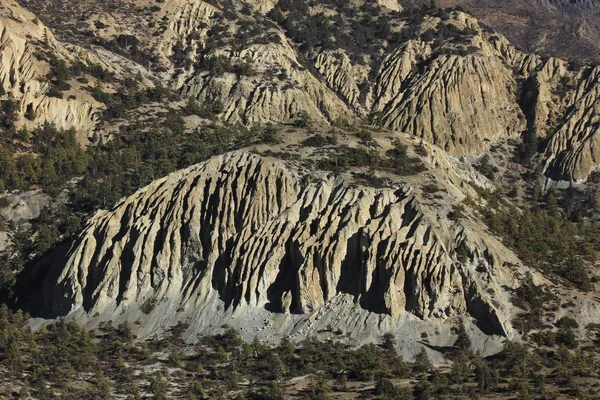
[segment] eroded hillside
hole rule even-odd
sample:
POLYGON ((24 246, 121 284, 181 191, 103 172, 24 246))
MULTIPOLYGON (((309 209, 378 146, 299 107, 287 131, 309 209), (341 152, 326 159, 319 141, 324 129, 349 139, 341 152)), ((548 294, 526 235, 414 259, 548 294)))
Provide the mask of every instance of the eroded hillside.
POLYGON ((234 152, 169 176, 139 191, 110 212, 96 213, 68 253, 66 265, 55 264, 45 284, 43 304, 49 305, 49 316, 82 313, 113 319, 115 314, 142 325, 140 333, 150 335, 162 326, 184 321, 191 325, 187 335, 211 331, 226 323, 241 328, 245 336, 257 335, 265 323, 273 328, 261 335, 268 340, 284 335, 302 337, 330 325, 361 341, 380 331, 404 330, 411 314, 435 325, 450 317, 471 314, 485 333, 511 337, 510 310, 500 298, 503 285, 514 285, 505 264, 517 262, 497 241, 468 224, 457 224, 424 205, 412 187, 353 188, 335 177, 303 176, 283 164, 246 153, 234 152), (264 311, 281 315, 272 320, 264 311), (468 259, 461 259, 460 251, 468 251, 468 259), (485 291, 495 292, 495 302, 485 291))
POLYGON ((88 2, 36 1, 3 4, 0 13, 2 112, 2 213, 1 235, 3 299, 30 311, 37 318, 65 317, 94 329, 107 322, 134 324, 140 341, 178 325, 182 339, 193 343, 201 335, 219 333, 226 324, 240 329, 245 340, 257 336, 272 343, 287 335, 296 340, 337 331, 348 345, 380 341, 385 333, 398 336, 395 349, 411 357, 425 344, 439 360, 456 341, 456 328, 466 326, 473 349, 487 355, 498 352, 506 340, 523 340, 533 347, 592 345, 599 307, 595 289, 598 243, 598 66, 526 53, 467 13, 431 4, 424 8, 403 7, 394 1, 216 1, 189 0, 88 2), (560 321, 577 314, 580 324, 564 327, 560 321))
MULTIPOLYGON (((207 109, 225 123, 252 126, 268 123, 303 123, 306 119, 318 124, 362 121, 415 135, 458 156, 481 156, 493 143, 510 138, 519 140, 527 128, 536 135, 548 177, 581 181, 597 168, 593 116, 596 99, 593 67, 552 58, 545 58, 519 52, 505 39, 462 12, 433 7, 403 9, 390 3, 345 5, 329 2, 310 7, 302 2, 218 3, 172 1, 152 5, 141 2, 118 2, 112 5, 95 4, 61 5, 61 15, 31 1, 33 9, 48 10, 48 23, 57 24, 69 15, 82 12, 82 22, 70 27, 66 36, 115 65, 131 62, 128 71, 146 76, 153 71, 161 85, 169 86, 184 98, 192 97, 203 104, 211 104, 207 109), (140 14, 139 27, 128 23, 132 12, 140 14)), ((110 106, 114 99, 101 96, 97 90, 95 98, 110 106)), ((120 88, 98 88, 122 96, 120 88)))

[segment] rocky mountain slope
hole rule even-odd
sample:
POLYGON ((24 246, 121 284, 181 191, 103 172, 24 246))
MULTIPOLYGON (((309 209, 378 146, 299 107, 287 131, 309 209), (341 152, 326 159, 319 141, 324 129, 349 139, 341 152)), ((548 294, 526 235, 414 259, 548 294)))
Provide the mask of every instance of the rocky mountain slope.
POLYGON ((594 128, 588 127, 590 115, 585 112, 596 100, 591 83, 594 78, 589 67, 521 53, 502 37, 462 12, 401 10, 393 4, 356 8, 367 27, 367 31, 356 31, 354 39, 345 36, 354 28, 350 11, 327 3, 321 10, 284 3, 215 4, 174 0, 152 8, 127 2, 108 11, 93 9, 88 11, 85 28, 80 28, 81 45, 91 36, 96 43, 148 66, 160 72, 184 98, 191 97, 209 105, 222 122, 254 125, 268 123, 288 123, 307 118, 320 124, 366 119, 381 126, 414 134, 458 156, 480 156, 489 144, 505 138, 518 139, 528 123, 534 123, 537 136, 544 139, 546 173, 555 179, 584 180, 597 168, 593 147, 594 128), (147 23, 133 31, 126 23, 131 8, 142 10, 147 23), (316 24, 310 32, 302 33, 302 25, 316 24), (339 28, 328 25, 336 19, 339 28), (339 39, 326 45, 337 34, 339 39), (108 17, 113 26, 107 29, 108 17))
POLYGON ((419 319, 438 325, 444 320, 469 313, 487 335, 513 336, 510 322, 511 306, 500 298, 508 296, 502 286, 514 284, 505 264, 519 262, 494 239, 469 225, 457 224, 436 213, 435 208, 422 205, 422 198, 413 187, 354 188, 335 176, 306 176, 280 162, 244 152, 234 152, 172 174, 137 192, 110 211, 97 212, 60 263, 55 261, 44 286, 43 304, 49 305, 48 315, 83 314, 141 324, 141 335, 152 335, 156 330, 183 320, 190 324, 188 335, 211 332, 225 323, 242 329, 248 338, 268 326, 272 340, 282 335, 304 337, 328 326, 342 330, 359 341, 415 325, 425 330, 419 319), (460 249, 468 249, 468 261, 460 258, 460 249))
MULTIPOLYGON (((249 37, 246 45, 228 40, 227 36, 234 37, 233 31, 215 34, 210 22, 198 39, 190 38, 189 33, 178 31, 177 41, 186 49, 188 61, 176 72, 177 86, 184 96, 192 96, 201 102, 218 103, 217 113, 221 119, 233 123, 255 124, 268 122, 287 123, 305 115, 320 124, 365 117, 384 127, 411 133, 456 155, 481 155, 487 144, 506 138, 517 138, 526 129, 526 118, 535 120, 537 136, 544 137, 551 131, 557 132, 546 147, 548 174, 554 178, 582 180, 597 168, 591 146, 584 144, 594 136, 593 129, 585 128, 585 111, 572 112, 572 108, 588 108, 595 100, 589 68, 576 69, 559 60, 542 58, 520 53, 503 38, 482 28, 478 21, 461 13, 453 12, 437 17, 427 17, 405 25, 404 30, 414 30, 416 34, 405 33, 408 40, 389 53, 383 54, 379 63, 367 52, 361 57, 372 60, 365 65, 359 59, 352 60, 343 45, 338 50, 304 54, 288 37, 290 29, 272 27, 264 39, 249 37), (528 86, 527 100, 522 98, 523 82, 536 81, 528 86), (299 64, 299 56, 307 60, 304 65, 299 64), (211 41, 220 44, 214 50, 211 41), (580 116, 566 114, 567 110, 580 116)), ((225 17, 213 8, 215 24, 225 17)), ((178 23, 184 26, 193 26, 193 22, 186 20, 178 23)), ((382 50, 393 48, 388 42, 382 50)), ((282 24, 287 26, 291 13, 282 24)))
MULTIPOLYGON (((84 220, 82 230, 65 223, 60 236, 27 226, 28 241, 37 244, 21 267, 13 301, 40 317, 66 316, 94 327, 107 320, 136 324, 143 339, 181 322, 187 324, 186 339, 220 331, 224 323, 241 329, 245 339, 257 335, 273 341, 286 334, 298 339, 325 332, 343 331, 353 343, 374 342, 390 331, 402 337, 397 348, 412 356, 424 334, 433 348, 452 346, 457 321, 465 320, 475 347, 487 355, 498 350, 500 341, 524 336, 522 311, 533 309, 523 287, 542 285, 555 296, 538 311, 541 326, 574 311, 589 323, 597 319, 598 305, 588 276, 595 275, 593 229, 597 217, 591 196, 600 162, 598 151, 598 67, 524 52, 466 12, 434 6, 415 8, 392 1, 335 2, 167 0, 163 2, 129 1, 72 3, 27 1, 1 6, 2 50, 0 70, 4 104, 19 102, 6 144, 12 159, 44 157, 63 139, 52 139, 39 151, 39 137, 16 136, 15 129, 53 122, 60 128, 75 128, 87 150, 78 168, 53 187, 37 176, 9 189, 31 189, 41 182, 45 191, 62 194, 67 223, 75 216, 84 220), (556 238, 558 228, 568 230, 570 250, 551 242, 524 250, 514 238, 556 238), (568 181, 579 190, 570 203, 550 189, 556 181, 568 181), (556 298, 579 295, 578 301, 554 309, 556 298), (22 6, 37 10, 40 21, 22 6)), ((14 239, 21 227, 0 225, 14 239)), ((65 163, 61 157, 51 168, 60 171, 65 163)), ((14 163, 26 175, 30 170, 14 163)))
POLYGON ((52 123, 61 128, 75 128, 83 133, 92 131, 99 117, 97 108, 98 104, 90 97, 84 97, 76 90, 69 93, 69 99, 64 99, 49 95, 50 83, 46 81, 47 63, 40 60, 39 52, 43 50, 62 58, 73 59, 73 55, 60 43, 56 40, 51 31, 43 25, 35 15, 11 3, 5 3, 0 10, 0 48, 2 53, 0 60, 0 85, 3 97, 17 101, 20 119, 25 125, 32 126, 45 122, 52 123))
MULTIPOLYGON (((500 32, 521 49, 528 52, 569 59, 577 59, 597 62, 600 55, 598 44, 600 7, 597 1, 547 0, 526 1, 514 0, 500 2, 488 0, 481 1, 465 0, 443 0, 438 3, 445 7, 459 6, 478 18, 481 22, 500 32)), ((423 0, 409 0, 405 2, 412 5, 419 4, 423 5, 430 3, 423 0)))

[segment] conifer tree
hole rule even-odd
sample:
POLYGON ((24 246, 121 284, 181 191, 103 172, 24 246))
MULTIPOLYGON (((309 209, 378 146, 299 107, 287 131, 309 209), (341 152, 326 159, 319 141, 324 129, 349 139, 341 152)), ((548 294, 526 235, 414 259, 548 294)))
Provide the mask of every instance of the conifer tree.
POLYGON ((428 373, 432 368, 432 364, 426 351, 425 347, 421 347, 420 352, 416 354, 413 368, 415 372, 420 373, 428 373))

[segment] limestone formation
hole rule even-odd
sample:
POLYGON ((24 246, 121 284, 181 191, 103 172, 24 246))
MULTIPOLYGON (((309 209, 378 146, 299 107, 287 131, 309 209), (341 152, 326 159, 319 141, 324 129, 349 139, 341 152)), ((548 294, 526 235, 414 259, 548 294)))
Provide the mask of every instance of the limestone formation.
MULTIPOLYGON (((161 36, 161 42, 158 49, 161 56, 168 57, 171 53, 171 49, 175 43, 193 34, 197 36, 201 44, 206 34, 206 28, 202 28, 203 25, 209 26, 211 18, 221 10, 203 1, 199 0, 187 1, 189 0, 168 0, 162 5, 160 15, 169 21, 167 26, 161 36)), ((193 50, 198 49, 195 46, 193 50)))
MULTIPOLYGON (((182 95, 167 106, 179 109, 192 96, 223 122, 253 126, 269 123, 290 124, 303 117, 309 120, 307 129, 278 131, 286 151, 296 151, 296 160, 280 161, 239 150, 163 177, 119 202, 113 209, 97 211, 67 249, 60 247, 48 258, 44 258, 31 275, 45 278, 39 300, 46 316, 66 316, 96 327, 102 321, 139 323, 140 339, 162 331, 179 322, 189 324, 185 339, 219 330, 225 324, 240 328, 246 339, 258 334, 273 340, 285 334, 296 339, 334 328, 345 332, 357 344, 393 331, 415 342, 421 333, 446 332, 458 318, 475 321, 483 334, 513 338, 511 289, 519 285, 519 273, 526 270, 513 253, 489 233, 473 209, 457 222, 447 216, 465 198, 478 199, 479 188, 496 189, 496 184, 472 168, 473 160, 495 145, 511 147, 528 128, 544 141, 540 157, 550 178, 583 181, 600 166, 598 131, 600 69, 524 53, 465 13, 439 11, 433 16, 407 18, 396 0, 378 0, 377 21, 398 18, 376 49, 354 54, 353 48, 363 48, 345 37, 304 46, 270 11, 276 0, 237 1, 228 9, 199 0, 168 0, 152 8, 161 22, 152 26, 152 37, 139 40, 156 48, 156 77, 131 60, 123 63, 108 48, 88 53, 84 46, 63 45, 32 15, 15 5, 0 7, 0 82, 7 98, 19 101, 21 124, 36 125, 44 121, 89 132, 96 126, 99 104, 86 101, 79 85, 74 88, 75 98, 48 97, 47 63, 34 55, 41 44, 62 59, 116 67, 118 85, 137 68, 148 82, 155 79, 182 95), (426 165, 425 172, 401 180, 386 168, 376 172, 384 187, 370 187, 350 173, 369 177, 373 171, 356 167, 337 176, 305 168, 312 162, 347 146, 385 154, 397 141, 408 144, 409 157, 418 155, 426 165), (327 125, 344 120, 364 129, 330 129, 327 125), (298 147, 305 134, 328 144, 298 147), (238 41, 235 32, 258 24, 238 41)), ((39 215, 42 201, 33 196, 28 204, 17 198, 5 218, 17 223, 39 215)), ((307 15, 329 14, 342 23, 346 17, 322 4, 310 7, 307 15)), ((274 145, 261 143, 254 148, 275 155, 274 145)), ((10 244, 10 236, 0 232, 0 248, 10 244)), ((443 347, 450 334, 429 339, 443 347)), ((151 113, 142 108, 130 112, 141 119, 151 113)), ((201 127, 205 122, 198 116, 188 119, 201 127)))
MULTIPOLYGON (((418 31, 419 35, 384 54, 379 65, 367 57, 365 63, 355 61, 345 49, 327 50, 314 55, 312 60, 301 57, 294 43, 290 42, 283 31, 271 27, 269 34, 278 38, 267 43, 255 43, 241 49, 224 46, 211 51, 205 57, 210 60, 223 59, 230 65, 246 64, 248 73, 181 70, 176 76, 176 85, 185 97, 193 96, 201 102, 220 105, 219 116, 223 121, 252 125, 268 123, 290 123, 303 114, 316 124, 327 124, 339 120, 366 119, 390 129, 409 133, 441 147, 454 156, 479 156, 493 143, 506 139, 517 139, 528 126, 539 136, 555 135, 546 151, 547 173, 566 179, 584 179, 597 168, 592 132, 580 120, 588 121, 595 112, 587 105, 595 95, 592 84, 583 82, 594 78, 569 70, 568 62, 554 58, 546 59, 519 51, 500 35, 485 31, 473 17, 461 12, 452 12, 443 20, 437 17, 425 17, 418 31), (454 36, 441 41, 421 37, 430 30, 452 31, 454 36), (564 90, 566 81, 581 86, 579 98, 564 90), (527 104, 522 96, 523 90, 530 91, 527 104)), ((220 10, 199 0, 191 2, 172 0, 163 8, 170 22, 163 36, 166 55, 177 40, 184 41, 191 49, 193 54, 203 47, 206 36, 220 10), (194 26, 202 26, 193 41, 186 41, 194 26)), ((252 6, 267 9, 266 3, 253 2, 252 6)), ((380 4, 395 9, 392 1, 380 4)))
POLYGON ((401 93, 403 86, 413 72, 415 65, 422 60, 428 58, 431 54, 431 48, 426 44, 419 41, 410 40, 405 45, 386 57, 383 61, 378 75, 373 108, 376 112, 382 112, 389 103, 401 93))
POLYGON ((67 58, 72 57, 66 49, 55 39, 53 35, 34 15, 15 4, 6 4, 0 10, 0 84, 8 99, 17 100, 20 106, 19 111, 21 118, 20 124, 34 126, 47 122, 53 123, 60 128, 75 128, 84 134, 91 132, 98 118, 97 111, 91 102, 74 99, 62 99, 46 96, 50 85, 44 80, 48 68, 34 56, 34 48, 42 46, 47 50, 54 52, 58 57, 67 58), (27 113, 30 121, 23 117, 27 113))
POLYGON ((498 61, 475 56, 471 57, 443 56, 433 62, 428 72, 421 77, 415 86, 398 95, 388 111, 384 109, 385 126, 414 134, 438 145, 453 154, 478 154, 484 151, 485 141, 495 141, 500 138, 515 136, 523 129, 518 117, 519 110, 515 103, 514 95, 509 89, 514 82, 509 72, 498 61))
MULTIPOLYGON (((104 49, 89 49, 76 45, 63 45, 34 15, 15 3, 4 4, 0 11, 0 84, 8 97, 19 102, 19 125, 33 127, 48 120, 62 128, 75 127, 83 138, 96 128, 102 106, 78 86, 59 99, 46 96, 50 87, 46 80, 48 65, 34 56, 40 46, 67 60, 79 60, 108 67, 120 78, 141 74, 145 86, 150 86, 155 78, 179 91, 183 98, 193 96, 202 103, 211 104, 221 120, 250 126, 268 123, 290 123, 302 116, 321 126, 339 121, 366 121, 394 130, 409 133, 441 147, 454 156, 479 156, 495 142, 516 138, 529 127, 545 140, 544 159, 547 175, 555 179, 584 180, 599 167, 596 140, 596 71, 555 58, 545 58, 517 50, 506 38, 481 26, 478 20, 462 12, 453 11, 441 16, 425 16, 419 26, 408 27, 404 17, 382 9, 381 13, 399 21, 391 30, 415 30, 404 40, 370 53, 358 54, 343 45, 336 47, 337 40, 307 52, 287 36, 282 24, 271 22, 269 12, 277 0, 252 0, 235 2, 230 10, 201 0, 165 0, 153 17, 162 22, 141 35, 139 42, 154 48, 165 72, 157 76, 133 61, 104 49), (261 18, 269 22, 260 27, 265 30, 243 44, 219 39, 234 37, 241 24, 258 24, 261 18), (184 66, 173 63, 173 48, 181 43, 191 61, 184 66), (223 61, 224 71, 209 69, 206 65, 223 61), (240 11, 249 6, 263 15, 245 15, 240 11), (209 36, 216 26, 224 35, 209 36)), ((335 16, 337 10, 322 5, 311 7, 309 13, 335 16)), ((542 3, 546 9, 565 9, 572 6, 561 0, 542 3)), ((378 0, 379 5, 394 11, 403 10, 396 0, 378 0)))
POLYGON ((434 143, 455 155, 481 154, 487 143, 518 135, 524 127, 514 89, 517 85, 512 70, 507 67, 502 55, 483 33, 474 19, 462 13, 455 13, 445 22, 433 19, 425 20, 423 29, 441 24, 451 25, 457 30, 465 31, 465 38, 469 38, 466 51, 449 42, 434 53, 428 43, 410 39, 400 48, 385 58, 379 70, 375 92, 374 112, 379 114, 378 119, 386 127, 410 133, 434 143))
POLYGON ((269 11, 277 4, 278 0, 245 0, 245 3, 250 5, 252 6, 259 11, 263 13, 265 13, 269 11))
POLYGON ((31 192, 17 193, 5 196, 3 200, 9 204, 0 211, 0 217, 7 221, 14 223, 21 223, 36 219, 40 216, 44 209, 50 206, 51 199, 50 196, 40 191, 29 191, 31 192))
POLYGON ((546 172, 553 179, 583 181, 600 166, 595 144, 596 136, 595 122, 597 118, 598 85, 597 76, 598 72, 596 68, 592 69, 571 70, 568 62, 552 57, 544 61, 538 56, 523 53, 518 51, 502 37, 494 41, 494 45, 508 63, 518 70, 525 78, 525 83, 522 88, 526 97, 521 99, 522 105, 528 114, 529 126, 537 136, 550 138, 544 151, 546 172))
POLYGON ((140 309, 149 314, 142 319, 142 333, 165 328, 179 320, 190 321, 192 333, 202 333, 226 323, 243 326, 244 318, 262 311, 278 319, 277 315, 289 315, 278 329, 270 330, 271 334, 286 333, 300 335, 310 334, 314 315, 333 320, 341 329, 352 332, 359 314, 371 321, 357 331, 395 331, 406 318, 440 323, 448 318, 468 314, 477 319, 487 334, 513 335, 505 305, 494 305, 486 290, 492 288, 500 295, 506 249, 483 233, 468 225, 457 227, 450 221, 442 222, 422 210, 417 195, 410 187, 379 189, 351 186, 331 176, 312 174, 312 180, 285 164, 245 152, 233 152, 172 174, 149 185, 123 201, 110 211, 99 211, 87 224, 61 263, 53 266, 44 286, 44 303, 52 315, 76 315, 89 319, 129 319, 131 323, 140 316, 140 309), (468 248, 473 258, 459 260, 456 247, 468 248), (337 308, 332 304, 347 304, 337 308))
POLYGON ((248 124, 281 123, 288 123, 295 120, 300 114, 307 113, 312 121, 323 124, 342 118, 350 119, 353 115, 344 102, 339 99, 334 92, 316 78, 311 72, 300 65, 295 52, 282 34, 280 43, 255 44, 237 53, 220 51, 214 53, 211 57, 224 56, 232 60, 232 63, 250 63, 253 73, 247 76, 227 72, 220 76, 205 72, 196 75, 185 84, 182 89, 185 96, 192 96, 208 103, 220 102, 223 106, 219 117, 227 122, 248 124), (277 79, 269 78, 274 71, 282 77, 277 79))
POLYGON ((567 100, 568 108, 558 126, 557 131, 550 140, 547 150, 547 164, 554 177, 569 180, 585 180, 589 175, 600 167, 600 136, 599 132, 600 120, 600 89, 599 82, 600 70, 596 67, 590 71, 589 76, 581 80, 576 90, 567 100))
POLYGON ((362 66, 358 66, 352 65, 350 59, 346 53, 342 51, 328 51, 318 55, 315 61, 315 66, 329 87, 333 89, 345 102, 351 109, 360 114, 367 114, 371 101, 371 93, 364 93, 364 89, 361 91, 360 85, 368 81, 369 68, 362 66), (362 96, 364 96, 364 100, 360 101, 362 96))

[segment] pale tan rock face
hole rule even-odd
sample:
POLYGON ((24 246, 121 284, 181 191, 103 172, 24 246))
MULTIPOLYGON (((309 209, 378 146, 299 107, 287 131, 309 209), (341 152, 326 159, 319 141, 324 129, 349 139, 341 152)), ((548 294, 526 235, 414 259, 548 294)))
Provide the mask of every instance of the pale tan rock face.
POLYGON ((503 37, 494 42, 497 49, 509 64, 518 69, 531 83, 523 88, 533 91, 533 104, 531 104, 531 127, 539 137, 549 138, 545 151, 544 162, 547 174, 556 179, 583 181, 600 167, 600 155, 598 151, 596 122, 598 118, 598 68, 571 71, 568 67, 568 62, 552 57, 544 61, 541 57, 520 52, 515 49, 503 37))
POLYGON ((596 66, 585 79, 581 79, 576 91, 571 95, 567 102, 568 108, 556 132, 550 140, 547 150, 547 165, 557 177, 565 179, 584 180, 600 166, 600 87, 599 83, 600 69, 596 66))
MULTIPOLYGON (((202 102, 223 104, 219 118, 230 123, 242 123, 248 125, 269 123, 288 123, 297 118, 299 114, 307 113, 312 121, 324 124, 339 118, 351 119, 352 114, 346 105, 323 83, 300 64, 296 52, 282 33, 275 32, 279 37, 279 43, 255 44, 241 50, 234 50, 227 47, 216 49, 207 58, 226 57, 232 64, 247 63, 252 67, 252 74, 246 76, 228 73, 217 76, 211 73, 188 71, 183 72, 176 78, 176 87, 187 97, 192 96, 202 102)), ((168 27, 161 40, 161 52, 166 59, 171 52, 171 48, 176 41, 184 40, 192 34, 197 38, 188 43, 194 52, 202 47, 208 28, 214 25, 213 17, 222 11, 200 0, 189 2, 178 0, 171 0, 162 7, 162 12, 170 21, 168 27), (204 28, 197 28, 203 24, 204 28)), ((247 2, 262 11, 268 11, 276 2, 247 2)))
POLYGON ((430 44, 419 40, 410 40, 384 59, 379 69, 375 90, 373 109, 379 123, 386 127, 416 135, 441 147, 453 155, 472 155, 481 154, 488 144, 504 138, 515 137, 525 128, 525 122, 516 97, 517 83, 512 68, 506 64, 518 62, 518 55, 500 38, 493 43, 482 31, 476 20, 463 13, 453 13, 447 21, 443 22, 435 18, 426 19, 423 23, 421 30, 436 29, 443 23, 456 29, 467 32, 462 44, 446 43, 434 53, 430 44))
MULTIPOLYGON (((55 266, 45 285, 45 303, 56 313, 86 313, 89 319, 95 316, 136 315, 141 305, 150 302, 179 310, 172 317, 203 321, 198 330, 227 313, 240 316, 247 310, 265 309, 274 313, 301 315, 329 310, 332 304, 351 298, 358 309, 396 321, 408 317, 436 321, 467 313, 487 323, 491 333, 508 334, 511 330, 507 317, 493 305, 482 285, 502 291, 496 276, 502 269, 497 241, 486 242, 484 233, 474 234, 471 228, 460 229, 447 237, 440 237, 440 222, 421 210, 417 198, 409 188, 378 189, 345 185, 342 181, 317 175, 303 178, 280 161, 272 161, 244 152, 233 152, 178 172, 155 182, 123 201, 111 211, 100 211, 90 220, 71 248, 64 264, 55 266), (473 259, 467 262, 458 261, 455 249, 460 243, 470 249, 473 259)), ((151 314, 141 322, 150 324, 162 317, 151 314)))
MULTIPOLYGON (((169 20, 167 28, 161 37, 161 40, 158 46, 158 53, 167 59, 171 52, 173 45, 179 40, 181 40, 193 34, 198 36, 200 43, 203 41, 206 35, 206 29, 202 29, 201 26, 209 24, 212 17, 216 14, 221 12, 217 8, 201 0, 167 0, 162 4, 160 15, 169 20)), ((192 48, 195 51, 197 47, 192 48)))
POLYGON ((46 96, 49 86, 45 81, 46 67, 33 56, 34 42, 38 45, 42 45, 47 49, 64 58, 72 57, 66 49, 55 39, 50 30, 40 23, 34 15, 15 4, 10 4, 3 7, 0 11, 0 84, 6 93, 8 98, 19 101, 20 109, 21 125, 35 126, 47 122, 53 123, 59 128, 74 128, 84 135, 92 131, 98 118, 97 111, 90 102, 77 99, 72 100, 53 98, 46 96), (23 116, 28 110, 33 113, 34 117, 32 121, 25 120, 23 116))
POLYGON ((24 121, 25 125, 35 126, 46 122, 54 124, 58 129, 66 129, 75 128, 79 133, 88 134, 93 131, 99 119, 98 110, 93 107, 91 103, 86 102, 82 102, 76 99, 60 99, 51 97, 35 95, 35 92, 27 92, 20 102, 22 110, 26 110, 30 107, 36 116, 34 122, 24 121))
POLYGON ((552 93, 558 85, 564 85, 562 79, 568 77, 567 64, 565 61, 551 58, 529 79, 534 79, 536 96, 533 116, 533 128, 538 136, 546 136, 549 130, 553 128, 564 111, 562 104, 564 104, 564 100, 552 93))
POLYGON ((381 65, 377 79, 373 109, 377 112, 383 112, 386 107, 397 98, 403 90, 403 83, 414 73, 414 69, 418 62, 431 56, 431 50, 430 46, 420 41, 410 40, 403 46, 385 58, 381 65))
POLYGON ((377 0, 378 4, 382 6, 390 9, 394 11, 402 11, 403 7, 399 4, 398 0, 377 0))
POLYGON ((245 0, 245 3, 250 5, 252 6, 259 11, 263 13, 266 13, 272 9, 278 2, 278 0, 245 0))
MULTIPOLYGON (((340 49, 301 55, 297 45, 289 41, 284 32, 275 26, 269 28, 270 40, 277 35, 278 41, 254 43, 244 48, 219 47, 208 54, 208 58, 222 56, 233 63, 249 63, 252 74, 225 73, 218 76, 189 67, 165 73, 165 82, 180 90, 184 97, 192 96, 205 103, 220 103, 223 107, 218 116, 222 121, 252 125, 268 123, 290 123, 305 113, 315 124, 324 125, 339 120, 368 120, 393 130, 407 132, 439 146, 454 156, 479 155, 492 143, 502 139, 515 138, 527 128, 527 122, 519 106, 521 81, 530 80, 535 88, 535 102, 531 106, 529 123, 538 136, 548 139, 544 162, 549 175, 558 179, 584 180, 599 167, 596 141, 597 97, 596 72, 570 71, 566 61, 553 58, 547 59, 518 51, 503 36, 483 31, 476 19, 460 12, 452 12, 445 21, 427 16, 420 27, 420 35, 443 24, 472 32, 461 46, 447 39, 436 51, 435 40, 413 39, 376 57, 366 56, 360 63, 348 52, 340 49)), ((37 18, 14 2, 0 9, 0 84, 9 97, 20 102, 20 124, 31 128, 45 122, 51 122, 62 128, 75 127, 84 138, 94 130, 99 118, 99 104, 80 90, 75 99, 57 99, 46 96, 49 86, 45 81, 48 66, 34 57, 35 46, 42 43, 62 58, 69 60, 79 59, 110 67, 123 76, 132 75, 128 67, 120 67, 100 51, 88 52, 76 46, 63 46, 37 18), (28 109, 34 116, 33 122, 23 118, 28 109)), ((193 56, 203 48, 209 30, 223 13, 219 8, 201 0, 165 0, 156 19, 166 18, 164 28, 153 41, 167 66, 175 43, 182 40, 193 56)), ((246 3, 265 14, 277 1, 253 0, 246 3)), ((380 0, 380 5, 396 10, 396 0, 380 0)), ((231 34, 235 29, 235 22, 219 20, 231 34)))
MULTIPOLYGON (((469 56, 443 55, 433 60, 430 44, 414 39, 384 58, 375 82, 369 82, 370 69, 368 65, 355 65, 344 51, 326 51, 315 56, 314 65, 320 76, 317 76, 301 66, 296 51, 283 34, 279 33, 280 43, 254 44, 240 51, 218 50, 208 57, 224 56, 234 64, 249 61, 253 69, 254 76, 239 76, 229 73, 218 77, 203 72, 180 83, 185 96, 193 96, 204 102, 221 102, 224 106, 220 117, 229 122, 252 124, 269 122, 286 123, 305 111, 314 122, 327 123, 341 118, 350 119, 355 115, 361 117, 376 114, 379 122, 386 127, 414 134, 441 146, 456 155, 479 154, 484 150, 484 143, 517 135, 523 127, 515 94, 516 82, 498 50, 484 39, 475 19, 457 12, 450 23, 461 29, 471 29, 478 33, 472 41, 478 52, 469 56), (431 66, 425 71, 417 71, 424 62, 431 66)), ((435 27, 440 20, 429 19, 423 29, 435 27)))
POLYGON ((318 55, 315 61, 315 66, 329 87, 341 96, 346 104, 354 111, 365 116, 369 111, 371 100, 371 93, 365 94, 365 98, 361 103, 361 92, 360 85, 364 82, 368 80, 369 68, 365 66, 358 66, 352 65, 350 59, 346 53, 342 51, 327 51, 318 55))
POLYGON ((342 100, 331 90, 309 71, 301 66, 294 51, 285 38, 281 36, 282 43, 256 44, 235 54, 231 52, 217 52, 213 56, 225 55, 234 62, 249 62, 254 70, 251 76, 239 76, 233 73, 226 73, 221 76, 215 76, 208 73, 202 73, 189 80, 182 89, 185 96, 193 96, 207 103, 218 101, 223 105, 223 111, 220 115, 221 119, 233 123, 241 123, 250 125, 270 122, 277 123, 289 123, 305 112, 312 121, 323 124, 342 118, 351 119, 353 114, 342 100), (267 76, 276 72, 283 78, 274 79, 267 76))
POLYGON ((7 26, 0 21, 0 36, 1 62, 0 77, 4 91, 13 95, 18 95, 20 82, 32 80, 36 73, 31 59, 32 55, 26 51, 26 41, 11 34, 7 26))
MULTIPOLYGON (((439 146, 456 156, 481 154, 489 144, 505 138, 516 138, 526 127, 526 121, 519 107, 517 71, 526 76, 537 73, 542 81, 546 73, 554 83, 561 74, 555 71, 560 62, 556 61, 552 72, 548 63, 544 66, 539 57, 528 56, 517 51, 501 36, 492 40, 479 26, 477 20, 463 13, 454 12, 446 22, 436 18, 425 18, 421 28, 421 34, 443 23, 456 29, 472 32, 472 36, 463 46, 446 42, 438 53, 433 53, 432 42, 410 40, 386 56, 376 70, 372 59, 358 64, 343 50, 324 51, 315 55, 311 62, 318 73, 307 69, 293 44, 289 42, 284 33, 273 28, 271 33, 279 38, 273 42, 250 45, 246 48, 233 50, 227 46, 211 51, 207 58, 223 57, 233 65, 248 63, 252 71, 249 75, 226 73, 217 76, 208 72, 183 71, 177 77, 177 86, 185 97, 191 96, 206 104, 218 103, 223 106, 218 118, 228 122, 250 125, 269 123, 288 123, 305 113, 314 123, 327 124, 335 121, 372 118, 374 122, 388 128, 413 134, 439 146)), ((189 28, 201 22, 210 27, 212 18, 221 11, 199 0, 189 3, 172 0, 172 7, 162 8, 169 11, 169 26, 164 42, 170 44, 189 35, 189 28)), ((536 109, 536 126, 545 127, 549 116, 557 110, 550 92, 542 87, 536 109)), ((198 39, 187 43, 194 49, 201 48, 206 29, 197 32, 198 39)))
POLYGON ((524 57, 516 57, 512 60, 519 60, 516 65, 530 81, 522 89, 530 92, 531 110, 530 123, 537 136, 548 138, 543 161, 548 175, 555 179, 585 181, 589 175, 600 167, 600 154, 598 150, 597 126, 599 107, 598 68, 583 69, 578 71, 569 70, 567 61, 552 58, 543 61, 538 57, 529 55, 524 57))
POLYGON ((510 72, 500 61, 489 57, 475 55, 465 57, 450 55, 440 57, 434 61, 426 73, 419 77, 417 82, 398 94, 383 110, 384 126, 413 134, 434 143, 455 155, 476 154, 483 152, 486 141, 493 142, 501 138, 517 136, 523 129, 523 121, 519 119, 520 112, 511 89, 515 84, 510 72))
MULTIPOLYGON (((248 4, 257 10, 263 13, 266 13, 272 9, 278 2, 278 0, 245 0, 244 3, 248 4)), ((402 11, 403 9, 397 0, 377 0, 377 3, 382 6, 394 11, 402 11)))

